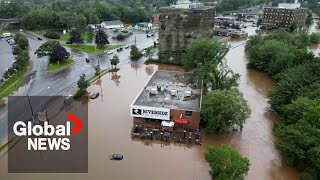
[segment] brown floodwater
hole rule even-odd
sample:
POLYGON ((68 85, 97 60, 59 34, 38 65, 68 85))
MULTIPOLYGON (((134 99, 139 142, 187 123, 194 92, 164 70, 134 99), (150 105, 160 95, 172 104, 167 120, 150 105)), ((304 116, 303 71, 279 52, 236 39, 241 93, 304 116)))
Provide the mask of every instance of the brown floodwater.
POLYGON ((261 179, 265 180, 274 179, 298 179, 299 175, 293 168, 285 166, 282 162, 280 153, 275 149, 274 144, 275 137, 272 133, 272 127, 276 118, 275 114, 269 111, 266 95, 267 91, 275 87, 271 78, 262 73, 245 68, 247 61, 244 52, 244 41, 232 41, 230 46, 235 47, 229 51, 225 58, 227 63, 233 71, 240 74, 239 88, 252 110, 251 116, 247 119, 242 132, 226 135, 216 135, 204 137, 202 146, 190 146, 174 144, 169 144, 151 141, 132 140, 131 135, 132 120, 129 109, 132 102, 146 83, 155 70, 183 70, 179 66, 123 64, 119 71, 103 75, 101 82, 97 83, 89 88, 89 92, 101 92, 99 99, 89 101, 89 174, 49 174, 7 174, 7 158, 5 155, 0 161, 0 179, 52 179, 85 180, 89 179, 132 180, 150 179, 191 180, 207 180, 211 179, 208 166, 203 155, 206 150, 207 145, 213 145, 228 144, 235 148, 244 156, 249 158, 251 166, 246 179, 252 180, 261 179), (124 153, 124 161, 110 161, 107 157, 114 153, 124 153))

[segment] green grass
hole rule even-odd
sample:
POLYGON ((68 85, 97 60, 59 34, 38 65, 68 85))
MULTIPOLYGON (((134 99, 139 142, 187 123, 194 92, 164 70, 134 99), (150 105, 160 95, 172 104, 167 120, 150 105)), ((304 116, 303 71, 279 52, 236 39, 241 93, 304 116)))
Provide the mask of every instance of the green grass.
POLYGON ((60 63, 60 69, 59 66, 57 63, 52 63, 54 64, 49 65, 48 70, 49 73, 56 73, 71 66, 74 61, 72 59, 68 59, 66 60, 62 63, 60 63))
MULTIPOLYGON (((89 79, 88 80, 90 84, 94 83, 99 77, 99 75, 96 75, 94 76, 89 79)), ((110 71, 107 69, 104 70, 103 69, 100 73, 100 77, 101 77, 110 71)))
MULTIPOLYGON (((60 36, 60 40, 63 41, 67 42, 68 40, 69 42, 70 37, 70 33, 66 33, 66 34, 60 36)), ((86 42, 88 42, 88 32, 83 32, 82 35, 83 40, 86 42)), ((95 38, 95 35, 94 36, 95 38)))
MULTIPOLYGON (((63 46, 70 47, 70 48, 78 50, 84 52, 91 54, 94 54, 95 52, 95 46, 91 45, 87 45, 79 44, 81 45, 73 44, 63 44, 63 46)), ((99 48, 101 47, 97 47, 97 54, 103 54, 105 50, 110 50, 118 48, 124 46, 122 45, 104 45, 106 46, 99 48)))
POLYGON ((3 33, 7 33, 8 31, 0 29, 0 33, 2 36, 3 33))
POLYGON ((5 97, 6 97, 12 93, 14 91, 18 89, 21 84, 22 84, 24 79, 24 75, 26 74, 28 69, 29 61, 24 65, 24 66, 17 71, 14 75, 10 77, 10 79, 5 82, 5 83, 0 86, 0 100, 5 97))

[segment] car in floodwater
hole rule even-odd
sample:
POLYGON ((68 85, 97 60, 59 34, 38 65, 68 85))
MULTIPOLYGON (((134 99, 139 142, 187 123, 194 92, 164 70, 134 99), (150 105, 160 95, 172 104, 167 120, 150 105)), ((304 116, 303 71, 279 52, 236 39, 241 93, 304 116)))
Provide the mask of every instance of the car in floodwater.
POLYGON ((113 154, 109 156, 109 159, 112 160, 122 160, 123 159, 123 155, 121 154, 113 154))
POLYGON ((92 99, 96 99, 99 95, 99 93, 95 93, 97 92, 93 93, 90 97, 92 99))

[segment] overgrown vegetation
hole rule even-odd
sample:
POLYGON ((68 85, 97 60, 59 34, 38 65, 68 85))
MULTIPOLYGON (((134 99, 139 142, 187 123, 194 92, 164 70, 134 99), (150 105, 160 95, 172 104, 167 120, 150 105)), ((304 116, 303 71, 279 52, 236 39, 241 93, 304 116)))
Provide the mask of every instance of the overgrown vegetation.
POLYGON ((320 143, 320 61, 311 53, 307 51, 308 42, 303 34, 298 34, 294 35, 283 31, 275 31, 268 37, 264 37, 256 36, 251 38, 246 45, 246 50, 249 56, 249 61, 248 66, 268 73, 273 76, 276 82, 276 88, 269 93, 271 107, 279 113, 279 119, 274 128, 274 132, 279 138, 276 142, 276 147, 283 152, 285 161, 302 171, 302 175, 301 179, 306 179, 311 180, 320 179, 320 149, 319 151, 320 143))
POLYGON ((205 158, 209 164, 210 168, 210 173, 212 177, 216 180, 240 180, 244 179, 244 176, 248 173, 250 164, 249 159, 245 158, 247 157, 242 157, 236 150, 231 147, 227 145, 222 145, 218 148, 210 146, 208 147, 208 151, 209 152, 205 153, 205 158))

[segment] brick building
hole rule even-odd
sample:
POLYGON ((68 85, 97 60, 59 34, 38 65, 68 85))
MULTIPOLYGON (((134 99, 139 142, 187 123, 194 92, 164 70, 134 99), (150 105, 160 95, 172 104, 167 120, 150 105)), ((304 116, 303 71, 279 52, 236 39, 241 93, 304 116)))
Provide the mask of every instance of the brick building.
POLYGON ((186 49, 190 46, 193 41, 203 38, 207 38, 211 36, 213 27, 214 19, 214 7, 210 6, 205 6, 201 3, 193 3, 190 1, 185 1, 181 0, 174 4, 169 7, 164 7, 160 9, 160 14, 159 18, 160 22, 159 35, 159 57, 160 61, 164 63, 181 64, 182 55, 186 52, 186 49))
POLYGON ((264 10, 264 14, 262 20, 262 24, 261 22, 262 27, 265 27, 269 29, 282 27, 288 29, 295 24, 299 27, 303 27, 305 24, 307 19, 308 13, 308 9, 304 8, 301 8, 299 3, 287 4, 289 3, 279 3, 278 7, 266 7, 264 10))
POLYGON ((198 83, 196 77, 193 73, 189 73, 170 71, 156 71, 146 85, 132 103, 130 110, 135 125, 138 124, 145 126, 152 124, 153 126, 160 127, 163 122, 171 124, 178 128, 182 126, 187 129, 190 128, 194 129, 199 128, 200 120, 200 114, 202 95, 202 87, 201 83, 198 83))

